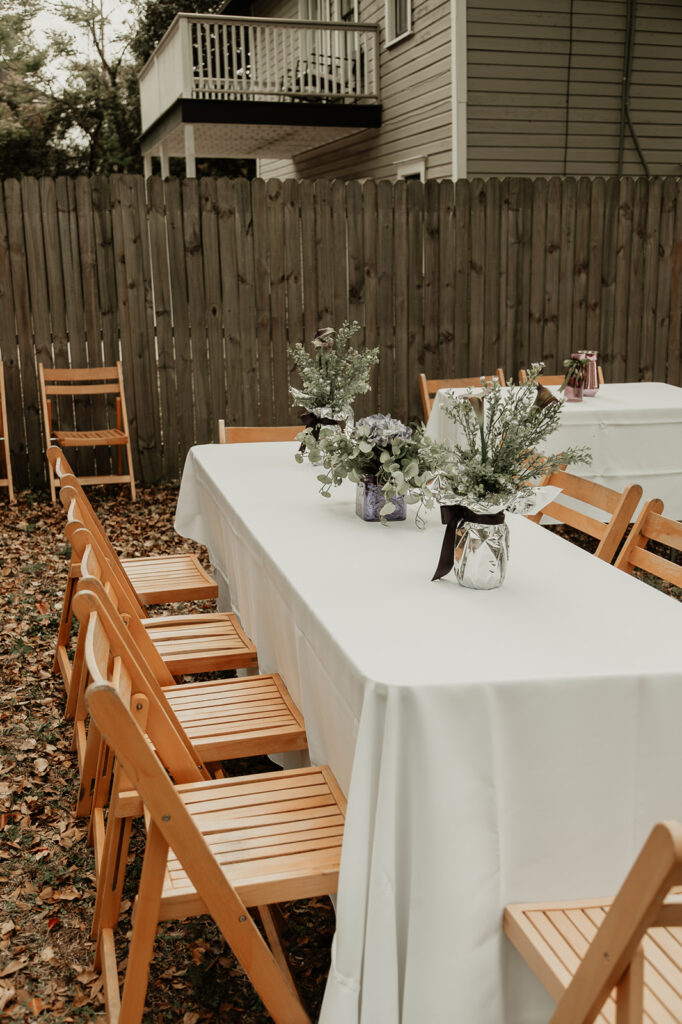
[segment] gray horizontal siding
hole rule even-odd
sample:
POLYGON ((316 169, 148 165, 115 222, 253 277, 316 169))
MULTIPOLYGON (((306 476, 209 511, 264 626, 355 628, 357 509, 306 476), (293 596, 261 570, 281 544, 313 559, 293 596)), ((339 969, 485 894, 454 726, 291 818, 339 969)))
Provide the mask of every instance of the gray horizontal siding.
MULTIPOLYGON (((442 0, 413 0, 413 35, 390 48, 385 48, 385 0, 359 0, 359 16, 361 21, 379 24, 381 36, 380 64, 382 115, 382 128, 297 155, 293 160, 259 160, 259 174, 264 177, 396 178, 399 164, 414 159, 425 159, 427 178, 450 177, 452 165, 450 47, 450 5, 442 0)), ((260 15, 263 6, 267 1, 269 16, 278 15, 277 0, 255 0, 254 15, 260 15)), ((292 0, 280 0, 284 5, 292 0)))
MULTIPOLYGON (((500 0, 467 0, 468 125, 468 167, 470 175, 539 174, 613 174, 617 168, 621 89, 626 21, 625 0, 574 0, 572 44, 567 0, 522 0, 520 7, 500 0), (567 100, 569 52, 571 66, 567 100)), ((638 0, 630 96, 631 115, 651 174, 680 174, 682 168, 682 4, 677 0, 638 0)), ((637 175, 643 170, 632 141, 626 132, 624 174, 637 175)))

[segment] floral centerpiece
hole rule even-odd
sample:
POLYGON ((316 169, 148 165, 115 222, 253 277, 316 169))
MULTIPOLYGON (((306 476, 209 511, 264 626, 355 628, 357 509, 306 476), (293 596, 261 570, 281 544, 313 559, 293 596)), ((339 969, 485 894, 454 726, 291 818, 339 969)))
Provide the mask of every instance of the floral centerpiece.
MULTIPOLYGON (((444 486, 453 456, 451 449, 425 436, 424 426, 408 426, 388 415, 376 414, 360 420, 349 433, 322 427, 316 439, 311 432, 304 436, 304 443, 311 463, 322 467, 326 471, 317 477, 322 484, 321 493, 330 497, 332 487, 337 486, 346 478, 357 484, 356 513, 365 520, 385 522, 406 519, 406 504, 419 503, 417 522, 421 524, 420 511, 436 504, 438 488, 444 486)), ((297 454, 299 462, 304 456, 297 454)))
POLYGON ((441 515, 446 531, 440 562, 433 578, 440 579, 454 567, 457 579, 462 585, 482 589, 490 589, 503 583, 508 557, 508 527, 504 520, 505 511, 531 514, 540 511, 557 493, 554 489, 532 486, 542 477, 567 464, 591 462, 590 452, 584 448, 570 448, 549 456, 538 449, 558 427, 563 403, 537 381, 543 364, 535 364, 529 369, 526 383, 503 387, 496 381, 489 382, 479 392, 450 397, 443 406, 446 415, 456 424, 458 439, 454 449, 455 462, 445 490, 440 495, 441 515))
POLYGON ((345 321, 338 331, 328 327, 318 330, 312 342, 313 350, 312 355, 300 342, 289 351, 301 379, 301 388, 290 387, 293 404, 302 407, 305 411, 301 418, 306 428, 318 437, 322 426, 352 424, 353 418, 352 406, 356 396, 370 391, 370 372, 379 359, 379 348, 360 350, 352 346, 351 339, 360 329, 359 323, 345 321))
POLYGON ((571 358, 564 360, 563 365, 566 371, 565 379, 561 385, 560 390, 565 392, 566 401, 582 401, 583 394, 588 372, 589 358, 582 353, 572 353, 571 358))

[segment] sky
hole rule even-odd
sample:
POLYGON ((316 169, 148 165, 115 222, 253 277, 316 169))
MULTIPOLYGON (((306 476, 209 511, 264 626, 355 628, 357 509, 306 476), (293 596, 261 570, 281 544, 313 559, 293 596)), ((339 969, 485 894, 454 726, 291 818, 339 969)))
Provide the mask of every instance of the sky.
MULTIPOLYGON (((134 19, 133 4, 124 0, 101 0, 103 12, 109 22, 109 26, 105 32, 105 52, 117 56, 116 37, 125 26, 134 19)), ((83 34, 79 34, 70 25, 55 14, 50 4, 46 3, 44 8, 34 19, 34 30, 39 41, 45 40, 49 32, 55 30, 69 32, 84 53, 89 54, 93 52, 93 43, 83 34)), ((63 82, 66 78, 66 71, 57 64, 53 64, 50 69, 56 79, 63 82)))

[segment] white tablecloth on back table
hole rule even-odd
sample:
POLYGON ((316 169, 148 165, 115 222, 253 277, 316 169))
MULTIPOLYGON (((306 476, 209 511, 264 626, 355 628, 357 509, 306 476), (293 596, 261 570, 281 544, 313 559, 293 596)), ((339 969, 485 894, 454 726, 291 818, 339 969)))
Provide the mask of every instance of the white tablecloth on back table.
POLYGON ((524 519, 511 517, 511 559, 505 586, 489 593, 465 590, 452 579, 431 583, 443 532, 435 519, 421 532, 410 521, 385 527, 363 522, 353 514, 354 490, 346 484, 327 502, 318 496, 314 469, 293 463, 293 444, 201 446, 188 453, 175 523, 179 533, 206 544, 221 577, 229 580, 234 604, 247 631, 258 645, 261 671, 279 670, 306 719, 312 761, 330 764, 349 799, 332 965, 321 1020, 326 1024, 537 1024, 548 1019, 552 1003, 502 936, 502 908, 509 901, 605 895, 616 889, 651 825, 661 818, 682 818, 682 668, 679 651, 682 605, 524 519))
MULTIPOLYGON (((682 388, 658 382, 603 384, 596 396, 584 398, 582 402, 565 402, 561 425, 548 441, 547 451, 560 451, 570 446, 588 446, 592 452, 592 464, 587 467, 580 466, 574 471, 590 480, 621 491, 631 482, 642 485, 645 500, 659 496, 664 502, 666 516, 682 520, 682 388)), ((442 408, 447 391, 440 391, 436 394, 426 433, 438 440, 453 440, 455 427, 442 408)))

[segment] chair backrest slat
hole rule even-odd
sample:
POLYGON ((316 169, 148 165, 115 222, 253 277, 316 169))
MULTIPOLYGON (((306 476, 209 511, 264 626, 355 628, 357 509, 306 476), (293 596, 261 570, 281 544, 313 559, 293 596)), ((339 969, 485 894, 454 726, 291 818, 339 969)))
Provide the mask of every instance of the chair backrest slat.
POLYGON ((419 374, 419 385, 425 420, 427 422, 433 406, 433 401, 438 390, 452 388, 479 387, 482 381, 486 382, 497 380, 503 387, 507 383, 502 368, 498 368, 494 375, 444 379, 428 379, 424 373, 419 374))
POLYGON ((87 396, 97 394, 120 394, 120 387, 116 384, 100 384, 96 385, 68 384, 45 384, 45 393, 49 395, 58 395, 87 396))
POLYGON ((94 381, 119 380, 119 370, 117 366, 109 366, 107 367, 79 368, 53 368, 43 367, 43 372, 45 381, 94 381))
POLYGON ((303 430, 303 426, 244 427, 238 426, 226 427, 224 421, 219 420, 219 443, 244 443, 267 442, 279 442, 294 441, 298 435, 303 430))
POLYGON ((669 547, 682 554, 682 523, 667 518, 662 515, 663 502, 655 497, 646 503, 631 530, 615 563, 616 567, 631 573, 634 566, 678 587, 682 587, 682 565, 660 554, 647 550, 646 544, 650 541, 669 547))
POLYGON ((545 516, 584 532, 599 541, 595 554, 601 559, 611 562, 615 555, 642 495, 642 487, 637 484, 628 485, 622 493, 564 471, 559 470, 543 478, 541 484, 560 487, 563 495, 601 510, 610 516, 607 524, 581 510, 574 509, 557 499, 536 515, 528 517, 537 523, 545 516))

